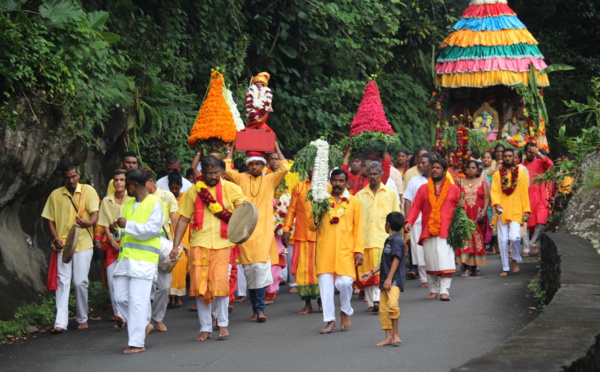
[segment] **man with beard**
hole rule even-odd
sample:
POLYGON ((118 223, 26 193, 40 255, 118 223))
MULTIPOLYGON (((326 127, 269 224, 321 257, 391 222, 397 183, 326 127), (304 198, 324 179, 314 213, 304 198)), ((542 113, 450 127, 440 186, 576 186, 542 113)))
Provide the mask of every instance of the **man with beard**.
POLYGON ((68 322, 68 307, 70 287, 72 282, 75 290, 77 307, 76 318, 78 325, 77 329, 88 329, 88 277, 93 251, 93 245, 91 227, 98 221, 99 198, 95 189, 91 186, 79 183, 80 175, 74 163, 68 162, 61 165, 61 170, 65 186, 54 190, 50 195, 43 209, 42 216, 48 220, 48 227, 53 240, 52 244, 57 265, 49 270, 57 269, 56 306, 56 316, 53 333, 66 333, 68 322), (62 259, 64 245, 69 232, 74 224, 83 230, 79 232, 76 250, 70 262, 65 264, 62 259))
POLYGON ((145 352, 145 336, 154 328, 149 323, 151 307, 150 300, 153 279, 156 274, 159 260, 161 230, 164 218, 162 204, 159 198, 149 193, 146 187, 147 176, 142 170, 132 169, 126 173, 126 187, 127 193, 131 198, 125 203, 122 216, 115 221, 110 227, 111 233, 115 233, 119 227, 120 239, 120 251, 113 281, 116 302, 127 323, 129 349, 123 350, 124 355, 145 352))
MULTIPOLYGON (((399 212, 398 194, 392 189, 384 185, 381 180, 383 172, 382 167, 378 162, 373 161, 366 166, 365 173, 370 185, 359 191, 356 195, 361 204, 364 235, 364 257, 365 265, 358 268, 358 276, 359 278, 367 271, 380 264, 381 255, 381 251, 388 236, 385 230, 386 218, 389 213, 394 212, 399 212)), ((372 276, 366 281, 361 281, 357 282, 358 289, 365 289, 365 295, 369 307, 367 312, 377 312, 379 309, 380 294, 379 283, 380 278, 378 274, 372 276)))
POLYGON ((196 341, 205 341, 211 337, 212 331, 211 302, 216 302, 217 324, 219 328, 219 338, 224 340, 228 335, 228 321, 229 287, 228 268, 230 260, 231 249, 234 244, 229 241, 227 235, 227 224, 234 208, 247 201, 240 187, 228 181, 221 179, 220 161, 215 156, 207 156, 201 159, 202 178, 195 186, 189 189, 185 196, 179 211, 180 216, 176 226, 171 255, 172 260, 176 259, 181 241, 190 221, 190 260, 191 264, 190 275, 190 295, 195 296, 200 326, 200 331, 196 341), (214 213, 214 207, 208 207, 217 202, 221 207, 221 211, 214 213))
MULTIPOLYGON (((407 276, 412 279, 416 278, 417 270, 421 287, 428 287, 426 268, 423 246, 419 244, 419 240, 422 230, 422 215, 420 214, 414 223, 410 233, 410 242, 412 266, 407 276)), ((423 153, 418 160, 418 169, 421 174, 412 178, 409 182, 404 195, 404 209, 407 215, 410 211, 413 202, 418 191, 421 186, 427 183, 431 175, 431 171, 432 163, 435 157, 428 153, 423 153)))
POLYGON ((285 246, 289 244, 292 226, 295 220, 295 226, 293 238, 294 242, 292 264, 290 270, 295 277, 299 296, 305 301, 305 306, 298 314, 303 315, 314 312, 310 300, 316 300, 320 303, 320 294, 318 284, 318 280, 315 271, 315 241, 316 233, 309 229, 308 213, 311 208, 311 203, 306 201, 311 185, 313 170, 312 168, 307 171, 308 175, 307 179, 297 184, 292 190, 290 204, 288 208, 288 213, 284 222, 282 241, 285 246))
POLYGON ((279 171, 266 175, 262 175, 266 164, 265 153, 259 152, 246 152, 248 157, 246 161, 250 174, 240 173, 234 170, 232 162, 233 153, 231 146, 226 159, 226 177, 236 184, 240 186, 244 194, 252 204, 258 208, 258 221, 254 232, 246 242, 240 245, 240 261, 243 266, 253 310, 253 314, 247 321, 263 323, 268 319, 265 315, 266 287, 273 282, 271 270, 271 264, 279 264, 279 254, 273 232, 273 199, 276 188, 290 169, 276 141, 275 147, 279 160, 279 171))
MULTIPOLYGON (((334 298, 336 288, 340 294, 340 302, 341 330, 348 330, 351 325, 350 318, 353 314, 351 303, 353 281, 355 280, 356 271, 355 267, 363 265, 363 246, 364 242, 360 202, 346 190, 347 180, 347 172, 341 169, 336 169, 331 172, 330 183, 332 187, 331 195, 329 202, 333 204, 332 212, 336 215, 332 218, 330 213, 326 213, 317 232, 316 243, 316 268, 323 309, 323 319, 326 325, 319 333, 328 334, 336 331, 336 322, 334 298)), ((307 212, 310 229, 314 231, 317 230, 312 212, 310 207, 307 212)))
POLYGON ((511 243, 512 261, 512 269, 516 274, 519 270, 518 262, 522 261, 520 253, 520 237, 521 225, 528 220, 531 211, 530 204, 528 187, 529 181, 526 173, 513 163, 514 159, 513 149, 507 148, 503 150, 502 164, 499 169, 493 176, 491 192, 491 204, 498 214, 496 225, 498 229, 498 238, 503 269, 501 276, 507 277, 509 269, 508 244, 511 243))
POLYGON ((419 244, 423 245, 426 264, 426 269, 430 294, 425 298, 434 300, 439 294, 442 301, 450 301, 449 292, 452 276, 456 272, 455 263, 455 252, 447 242, 448 233, 455 207, 462 207, 463 202, 460 201, 460 189, 455 185, 451 184, 446 175, 448 166, 444 160, 436 159, 431 162, 431 178, 423 185, 419 189, 411 206, 405 225, 405 230, 409 233, 421 213, 422 215, 422 231, 419 238, 419 244))
POLYGON ((537 184, 532 180, 536 177, 541 175, 554 165, 553 161, 548 157, 543 155, 538 149, 536 144, 532 142, 528 142, 525 146, 526 158, 522 164, 527 168, 530 180, 529 193, 531 212, 530 218, 527 222, 528 228, 533 229, 533 234, 530 240, 531 253, 539 253, 538 240, 542 232, 550 213, 548 197, 552 196, 547 192, 547 183, 537 184))

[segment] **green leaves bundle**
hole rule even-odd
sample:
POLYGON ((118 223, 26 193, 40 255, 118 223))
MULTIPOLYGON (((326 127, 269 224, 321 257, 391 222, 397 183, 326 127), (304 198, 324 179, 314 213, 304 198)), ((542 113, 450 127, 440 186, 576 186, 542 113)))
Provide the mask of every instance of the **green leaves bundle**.
POLYGON ((396 137, 392 135, 379 132, 362 132, 352 137, 345 138, 340 141, 340 145, 343 147, 350 146, 352 156, 360 157, 369 154, 374 154, 381 158, 384 151, 387 151, 391 154, 397 154, 402 147, 400 140, 396 137))
POLYGON ((454 211, 452 220, 450 225, 448 238, 447 241, 450 246, 455 250, 464 246, 465 241, 467 241, 472 235, 476 228, 475 222, 470 219, 467 215, 465 209, 461 207, 456 207, 454 211))
MULTIPOLYGON (((313 168, 315 161, 317 150, 316 146, 308 145, 300 150, 297 154, 296 159, 290 171, 299 173, 300 180, 306 179, 308 177, 307 172, 309 169, 313 168)), ((331 146, 329 148, 329 160, 328 162, 330 170, 341 165, 343 160, 343 154, 337 147, 331 146)))

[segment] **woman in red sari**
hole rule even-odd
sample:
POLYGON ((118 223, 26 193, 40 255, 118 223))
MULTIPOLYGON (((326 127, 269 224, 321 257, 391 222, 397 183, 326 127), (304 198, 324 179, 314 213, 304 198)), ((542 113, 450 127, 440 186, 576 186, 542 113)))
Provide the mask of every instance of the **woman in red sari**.
POLYGON ((478 171, 478 165, 476 160, 469 160, 466 165, 465 178, 460 178, 458 185, 461 187, 461 194, 465 199, 465 209, 468 217, 475 222, 477 227, 471 237, 463 247, 457 250, 457 257, 459 264, 465 269, 461 277, 479 276, 479 271, 476 266, 486 265, 487 261, 484 240, 485 223, 487 215, 487 211, 490 201, 490 194, 489 187, 484 177, 477 177, 478 171))

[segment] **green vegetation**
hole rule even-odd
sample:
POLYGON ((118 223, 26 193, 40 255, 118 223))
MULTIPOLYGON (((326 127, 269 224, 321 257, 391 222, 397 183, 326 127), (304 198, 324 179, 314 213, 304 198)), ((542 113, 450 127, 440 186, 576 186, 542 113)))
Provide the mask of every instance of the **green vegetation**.
POLYGON ((536 300, 540 305, 541 309, 547 308, 546 297, 546 291, 541 288, 540 283, 540 276, 539 271, 534 278, 530 282, 527 287, 527 288, 533 295, 536 300))

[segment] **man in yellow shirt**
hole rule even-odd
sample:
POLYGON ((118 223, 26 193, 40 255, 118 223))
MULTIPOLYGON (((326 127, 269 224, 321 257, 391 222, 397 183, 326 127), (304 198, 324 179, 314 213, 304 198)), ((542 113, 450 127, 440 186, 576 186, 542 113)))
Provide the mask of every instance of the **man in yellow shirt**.
MULTIPOLYGON (((316 267, 323 310, 323 319, 326 325, 319 333, 324 334, 336 332, 336 322, 334 298, 335 294, 335 287, 340 293, 340 302, 341 330, 348 330, 351 325, 350 318, 353 314, 351 303, 353 281, 356 279, 356 266, 360 267, 363 263, 363 248, 364 240, 360 201, 346 190, 348 175, 344 169, 336 169, 331 172, 330 183, 332 187, 330 201, 333 205, 332 209, 336 216, 332 218, 330 213, 326 213, 317 232, 316 243, 316 267)), ((307 212, 310 230, 316 230, 314 218, 310 207, 307 212)))
POLYGON ((248 240, 241 245, 240 261, 243 266, 254 314, 247 320, 253 322, 264 322, 268 319, 264 314, 266 291, 266 287, 273 282, 271 266, 279 263, 279 255, 273 232, 273 200, 276 188, 289 170, 289 166, 276 142, 275 147, 279 160, 279 171, 266 175, 262 175, 266 164, 265 153, 247 153, 248 157, 246 163, 249 169, 249 174, 240 173, 232 169, 232 151, 229 152, 226 159, 226 177, 241 187, 244 194, 258 209, 258 220, 255 230, 248 240))
POLYGON ((217 324, 219 328, 219 338, 224 340, 228 335, 228 310, 229 290, 228 267, 233 244, 227 239, 227 225, 233 209, 247 201, 240 187, 228 181, 221 179, 222 171, 217 158, 213 156, 207 156, 201 159, 203 179, 188 190, 181 205, 180 216, 176 226, 171 259, 176 259, 181 241, 190 222, 190 241, 191 249, 189 258, 191 262, 190 277, 190 295, 195 296, 200 326, 200 333, 196 340, 204 341, 211 337, 212 331, 211 302, 215 301, 217 313, 217 324), (222 211, 214 214, 208 206, 217 203, 222 211))
MULTIPOLYGON (((365 174, 370 184, 355 195, 360 202, 362 209, 362 220, 364 232, 364 255, 365 265, 358 268, 358 277, 360 278, 366 271, 380 264, 381 254, 385 241, 389 235, 385 230, 386 218, 389 213, 394 212, 399 212, 398 196, 395 191, 381 183, 381 178, 383 170, 379 162, 373 161, 366 166, 365 174)), ((380 291, 379 286, 379 275, 374 275, 364 282, 358 281, 357 285, 359 289, 364 289, 369 308, 367 312, 377 312, 379 308, 380 291)))
POLYGON ((522 261, 520 250, 521 241, 520 237, 521 227, 524 222, 526 223, 531 210, 530 206, 528 186, 529 182, 527 174, 514 163, 514 156, 513 149, 508 148, 504 149, 502 158, 503 162, 499 170, 493 174, 491 193, 491 204, 497 213, 497 218, 498 238, 503 269, 501 276, 504 277, 508 275, 509 268, 508 245, 510 240, 512 255, 512 266, 513 272, 517 273, 519 270, 518 262, 522 261))
POLYGON ((66 332, 68 324, 68 306, 70 287, 72 281, 75 291, 77 304, 76 319, 78 323, 78 329, 88 328, 88 277, 93 250, 92 233, 91 229, 98 219, 99 197, 95 189, 89 185, 79 184, 80 174, 74 164, 69 162, 62 165, 61 170, 65 186, 55 190, 50 194, 41 216, 47 219, 50 233, 53 239, 53 247, 57 254, 57 268, 58 280, 56 294, 56 316, 53 333, 61 333, 66 332), (81 228, 77 243, 77 248, 70 263, 62 263, 62 251, 68 234, 73 224, 81 228))

